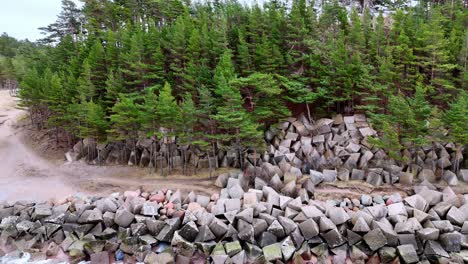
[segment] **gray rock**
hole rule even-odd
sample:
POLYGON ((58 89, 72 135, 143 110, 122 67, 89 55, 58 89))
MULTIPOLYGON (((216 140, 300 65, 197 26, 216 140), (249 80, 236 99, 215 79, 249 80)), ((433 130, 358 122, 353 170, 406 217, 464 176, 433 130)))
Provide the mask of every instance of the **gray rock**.
POLYGON ((332 229, 335 229, 336 227, 336 226, 329 218, 325 217, 320 217, 319 223, 320 233, 324 233, 332 229))
POLYGON ((235 255, 231 257, 232 264, 233 263, 245 263, 246 261, 246 252, 243 250, 241 251, 235 255))
POLYGON ((133 221, 135 217, 134 214, 133 214, 126 209, 125 208, 121 208, 117 210, 115 215, 114 222, 118 225, 122 227, 128 227, 133 221))
POLYGON ((364 240, 371 250, 375 251, 379 249, 387 244, 387 239, 380 229, 376 228, 366 234, 363 238, 364 240))
POLYGON ((401 245, 397 247, 398 253, 404 262, 409 264, 411 263, 415 263, 419 261, 419 258, 417 253, 413 245, 406 244, 408 245, 401 245))
POLYGON ((374 186, 378 186, 382 185, 382 175, 379 174, 375 172, 371 171, 367 176, 366 182, 374 186))
POLYGON ((263 232, 264 232, 267 230, 268 226, 267 221, 263 219, 255 218, 252 223, 254 231, 254 236, 257 236, 263 232))
POLYGON ((237 184, 228 189, 228 193, 231 198, 242 198, 244 194, 244 190, 242 188, 239 184, 237 184))
POLYGON ((282 238, 286 235, 283 227, 279 222, 278 220, 274 220, 267 229, 267 231, 273 234, 278 238, 282 238))
POLYGON ((365 171, 357 169, 352 169, 351 178, 353 180, 364 180, 365 178, 365 171))
POLYGON ((290 236, 297 248, 298 248, 302 245, 303 245, 304 240, 305 240, 299 229, 300 228, 296 228, 290 235, 290 236))
POLYGON ((254 188, 258 190, 262 190, 264 186, 265 186, 269 185, 263 180, 259 177, 255 177, 254 184, 254 188))
POLYGON ((424 187, 421 191, 418 192, 419 195, 425 199, 427 203, 431 206, 435 205, 442 201, 443 195, 442 193, 437 191, 428 189, 429 188, 424 187))
POLYGON ((296 195, 296 182, 294 181, 292 181, 288 183, 281 189, 281 193, 288 196, 295 197, 296 195))
POLYGON ((426 211, 428 205, 426 201, 423 197, 418 194, 416 194, 405 198, 404 201, 410 206, 424 212, 426 211))
POLYGON ((350 171, 348 169, 344 168, 340 168, 338 171, 338 173, 337 178, 342 181, 349 181, 350 177, 350 171))
POLYGON ((146 225, 143 223, 134 223, 136 224, 131 224, 130 228, 133 236, 142 236, 146 234, 147 234, 148 230, 146 225))
POLYGON ((451 257, 449 255, 442 247, 437 241, 427 241, 427 242, 424 249, 424 254, 428 256, 438 256, 446 258, 447 258, 451 257))
POLYGON ((52 215, 52 209, 50 205, 46 204, 39 204, 35 206, 34 211, 34 212, 36 219, 41 219, 52 215))
POLYGON ((229 189, 235 186, 236 185, 241 185, 239 180, 238 177, 229 177, 228 180, 226 187, 228 189, 229 189))
POLYGON ((115 213, 109 212, 105 212, 103 215, 103 221, 106 227, 112 227, 110 226, 114 225, 114 223, 115 213))
POLYGON ((337 178, 337 171, 335 170, 323 170, 323 181, 326 182, 335 182, 337 178))
POLYGON ((353 228, 352 231, 355 232, 363 233, 371 231, 370 230, 370 228, 366 221, 361 217, 359 217, 355 223, 353 228))
POLYGON ((283 227, 285 234, 285 235, 289 235, 291 233, 297 228, 297 224, 292 220, 286 217, 280 216, 279 215, 278 220, 279 222, 283 227))
POLYGON ((372 202, 373 200, 371 196, 367 195, 363 194, 365 195, 361 195, 360 200, 361 204, 367 206, 372 205, 372 202))
POLYGON ((348 146, 346 148, 347 151, 351 153, 357 153, 361 148, 361 146, 352 142, 349 142, 348 146))
POLYGON ((171 242, 173 236, 175 231, 178 229, 181 223, 181 222, 180 218, 172 218, 165 221, 165 225, 156 237, 157 240, 165 242, 171 242))
POLYGON ((458 184, 458 179, 456 175, 456 174, 449 170, 446 170, 443 175, 442 178, 443 180, 447 182, 448 185, 453 186, 459 185, 458 184))
POLYGON ((224 245, 226 252, 226 254, 232 257, 238 253, 242 251, 242 249, 241 245, 239 241, 232 241, 234 242, 229 242, 224 245))
POLYGON ((82 224, 87 223, 95 223, 103 221, 103 217, 102 212, 98 209, 96 208, 92 210, 87 210, 82 213, 78 221, 78 223, 82 224))
POLYGON ((277 242, 277 237, 273 234, 269 232, 264 232, 260 234, 260 237, 258 241, 259 246, 263 248, 264 247, 271 245, 277 242))
POLYGON ((441 233, 445 233, 454 231, 454 228, 452 224, 447 220, 440 220, 436 221, 432 221, 432 223, 433 227, 439 230, 440 230, 441 233))
POLYGON ((273 262, 277 260, 282 260, 282 256, 281 245, 280 243, 276 243, 265 247, 262 249, 264 257, 267 262, 273 262))
MULTIPOLYGON (((344 165, 345 168, 351 169, 355 169, 357 167, 357 163, 358 163, 360 157, 360 153, 354 153, 353 155, 352 153, 346 161, 344 165)), ((352 174, 352 179, 355 180, 363 180, 364 178, 364 171, 362 174, 362 179, 354 178, 353 177, 355 175, 354 170, 353 170, 352 174)))
POLYGON ((241 219, 238 220, 237 229, 239 233, 237 235, 241 240, 246 241, 252 243, 254 242, 254 230, 253 225, 241 219))
POLYGON ((282 183, 281 179, 278 174, 276 174, 271 178, 270 182, 269 186, 270 186, 274 189, 278 191, 280 190, 283 185, 283 181, 282 183))
POLYGON ((97 201, 96 202, 96 207, 104 213, 106 212, 110 212, 115 213, 118 207, 118 206, 115 200, 110 198, 105 198, 97 201))
POLYGON ((413 184, 414 175, 412 173, 408 172, 401 172, 400 174, 399 183, 403 185, 409 185, 413 184))
POLYGON ((454 206, 452 206, 448 212, 446 216, 446 219, 450 221, 453 224, 457 225, 462 226, 465 220, 465 216, 462 211, 457 208, 454 206))
POLYGON ((447 233, 441 234, 439 238, 440 242, 445 250, 449 252, 459 252, 461 248, 462 239, 462 235, 460 233, 456 232, 450 232, 452 233, 447 233))
POLYGON ((435 176, 433 170, 429 169, 424 169, 419 173, 418 177, 420 180, 424 180, 433 181, 435 180, 435 176))
MULTIPOLYGON (((175 231, 173 237, 171 241, 171 246, 175 247, 178 255, 188 257, 192 257, 196 249, 194 244, 193 244, 186 240, 181 236, 180 236, 178 231, 175 231)), ((154 262, 157 263, 159 262, 154 262)))
POLYGON ((285 210, 285 209, 288 205, 293 199, 292 198, 287 196, 281 195, 280 198, 279 202, 281 210, 285 210))
POLYGON ((461 169, 459 175, 460 177, 463 181, 468 182, 468 169, 461 169))
POLYGON ((386 206, 382 204, 378 205, 376 205, 367 207, 363 210, 366 211, 376 219, 378 220, 387 216, 388 210, 386 206))
POLYGON ((439 229, 433 228, 424 228, 422 229, 417 231, 418 236, 422 241, 431 240, 437 240, 439 237, 440 232, 439 229))
POLYGON ((224 203, 226 213, 227 212, 232 212, 230 211, 238 212, 241 208, 241 200, 238 198, 234 199, 226 199, 224 203))
POLYGON ((313 219, 310 218, 305 221, 301 223, 298 225, 301 232, 306 240, 312 239, 313 238, 319 234, 319 228, 317 224, 313 219))
POLYGON ((394 203, 387 206, 388 210, 388 214, 389 216, 400 215, 406 216, 408 215, 405 207, 403 203, 399 202, 400 203, 394 203))
POLYGON ((405 222, 400 222, 395 225, 395 232, 400 233, 409 233, 413 234, 414 233, 418 230, 422 229, 422 227, 420 223, 414 218, 410 218, 405 222))
POLYGON ((178 231, 178 232, 180 236, 181 236, 188 241, 193 242, 197 236, 199 232, 199 230, 195 222, 191 221, 187 223, 178 231))
POLYGON ((251 224, 253 220, 253 216, 254 210, 253 208, 249 208, 245 209, 236 215, 236 218, 239 219, 246 221, 246 222, 251 224))
POLYGON ((152 202, 146 201, 148 202, 144 202, 141 209, 141 214, 147 216, 155 216, 159 215, 159 211, 158 213, 160 207, 158 203, 152 202))
POLYGON ((320 217, 324 216, 324 215, 317 207, 313 205, 308 205, 310 206, 305 206, 301 207, 301 210, 304 215, 308 218, 312 218, 314 220, 318 221, 320 217))
POLYGON ((229 178, 229 174, 227 173, 223 173, 221 174, 217 177, 217 178, 215 182, 215 186, 222 188, 225 188, 227 184, 229 178))
POLYGON ((340 225, 346 222, 350 219, 349 215, 347 214, 343 208, 339 207, 333 207, 328 210, 328 215, 331 221, 336 225, 340 225))
POLYGON ((164 228, 165 224, 164 221, 151 219, 147 219, 145 222, 150 233, 151 234, 154 236, 158 235, 160 231, 164 228))
POLYGON ((397 256, 397 251, 395 248, 391 247, 384 247, 380 249, 379 248, 378 254, 379 252, 379 256, 382 263, 391 263, 397 256))
POLYGON ((225 235, 228 230, 228 226, 222 221, 217 218, 214 218, 209 225, 209 227, 210 229, 217 238, 220 238, 225 235))
POLYGON ((280 242, 283 259, 286 261, 290 260, 294 253, 296 249, 293 242, 289 236, 288 236, 281 242, 280 242))
POLYGON ((310 178, 312 181, 313 185, 317 185, 321 183, 324 179, 324 177, 323 173, 314 170, 310 170, 310 178))
POLYGON ((347 230, 347 239, 348 243, 350 246, 355 244, 362 240, 362 236, 348 229, 347 230))
POLYGON ((342 245, 347 242, 346 241, 339 231, 337 229, 333 229, 322 235, 325 240, 330 248, 334 248, 342 245))

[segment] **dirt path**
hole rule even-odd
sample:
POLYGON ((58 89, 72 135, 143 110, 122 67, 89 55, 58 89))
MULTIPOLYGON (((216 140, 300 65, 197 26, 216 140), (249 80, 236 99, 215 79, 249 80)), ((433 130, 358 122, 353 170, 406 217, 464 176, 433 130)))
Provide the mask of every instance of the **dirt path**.
POLYGON ((143 169, 124 166, 91 166, 80 162, 66 163, 62 160, 52 161, 45 159, 24 143, 23 137, 26 127, 17 128, 16 123, 27 114, 21 109, 16 108, 17 100, 11 97, 7 90, 0 90, 0 200, 45 200, 62 198, 79 192, 87 194, 107 194, 113 192, 141 188, 148 190, 168 188, 169 189, 180 189, 185 192, 193 190, 199 193, 209 194, 217 190, 209 179, 181 177, 176 176, 164 178, 149 174, 147 169, 143 169))

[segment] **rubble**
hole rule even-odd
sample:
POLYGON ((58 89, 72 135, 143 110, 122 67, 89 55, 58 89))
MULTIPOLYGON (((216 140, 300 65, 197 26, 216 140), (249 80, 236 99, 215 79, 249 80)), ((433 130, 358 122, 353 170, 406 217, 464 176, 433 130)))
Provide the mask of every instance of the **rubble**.
POLYGON ((280 194, 272 188, 254 181, 244 189, 241 185, 242 172, 226 174, 223 195, 204 196, 191 193, 185 196, 178 191, 167 190, 144 194, 139 191, 127 192, 106 197, 70 197, 62 204, 24 202, 0 203, 0 240, 13 250, 44 250, 45 257, 56 257, 62 251, 74 260, 89 260, 93 263, 106 263, 109 258, 117 260, 124 259, 147 263, 176 263, 183 260, 198 259, 215 263, 242 263, 262 260, 301 263, 329 257, 340 263, 348 261, 357 262, 367 260, 385 263, 398 260, 403 263, 415 263, 426 260, 441 259, 449 260, 463 255, 468 231, 468 204, 465 198, 456 194, 450 187, 429 189, 426 185, 414 186, 418 193, 407 197, 398 195, 374 196, 363 194, 360 200, 322 201, 280 194), (241 195, 227 191, 234 188, 243 190, 241 195), (168 205, 175 210, 170 215, 168 205))

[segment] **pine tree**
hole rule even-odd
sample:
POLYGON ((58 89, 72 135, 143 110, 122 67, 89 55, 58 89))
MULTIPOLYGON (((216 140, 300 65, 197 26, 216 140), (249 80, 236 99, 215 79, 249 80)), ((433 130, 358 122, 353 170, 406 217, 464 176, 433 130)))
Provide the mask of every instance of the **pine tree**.
POLYGON ((238 30, 238 38, 239 40, 237 48, 237 52, 238 70, 241 74, 242 76, 246 76, 252 73, 253 68, 254 66, 252 62, 252 58, 250 54, 249 47, 249 46, 245 38, 245 35, 242 30, 238 30))
POLYGON ((169 83, 166 82, 164 86, 161 90, 159 94, 157 103, 156 108, 156 113, 161 127, 166 130, 161 130, 160 137, 166 139, 163 141, 167 142, 165 155, 169 165, 169 171, 172 169, 171 158, 172 160, 170 148, 173 143, 172 138, 178 135, 176 130, 181 124, 181 113, 176 101, 172 93, 172 89, 169 83))
MULTIPOLYGON (((184 99, 181 103, 180 107, 181 115, 181 125, 179 135, 180 144, 186 146, 182 148, 183 150, 182 157, 183 155, 183 172, 187 174, 187 170, 186 166, 188 157, 187 155, 187 151, 192 144, 196 139, 195 127, 197 123, 197 110, 195 106, 194 102, 190 93, 185 93, 184 99)), ((209 158, 210 165, 211 169, 211 160, 209 158)))
POLYGON ((450 55, 449 42, 445 36, 444 27, 440 24, 444 23, 442 16, 439 9, 437 7, 431 11, 429 23, 424 26, 422 33, 422 38, 420 41, 425 44, 423 47, 419 48, 422 53, 418 60, 419 65, 423 68, 431 85, 436 90, 432 93, 439 99, 445 101, 451 97, 455 92, 456 87, 453 84, 452 79, 448 76, 452 70, 456 69, 456 65, 451 61, 450 55))
POLYGON ((120 94, 125 92, 124 83, 121 72, 118 70, 114 72, 113 70, 110 70, 105 84, 106 84, 106 91, 104 101, 104 103, 106 107, 106 112, 110 113, 111 109, 118 99, 120 94))
POLYGON ((83 63, 82 68, 82 72, 80 76, 77 81, 78 83, 78 87, 77 87, 79 95, 79 100, 81 100, 81 102, 85 102, 92 99, 96 96, 96 88, 91 79, 92 77, 90 64, 89 63, 86 59, 83 63))
POLYGON ((235 77, 231 57, 231 51, 227 50, 223 55, 215 71, 215 85, 216 83, 215 93, 221 97, 221 101, 216 108, 217 112, 211 117, 218 123, 218 127, 223 131, 219 135, 220 140, 226 143, 234 142, 242 168, 242 145, 241 130, 247 117, 247 115, 243 107, 243 101, 239 90, 230 85, 230 81, 235 77))
MULTIPOLYGON (((110 121, 111 125, 108 131, 109 135, 109 139, 115 141, 119 142, 124 142, 128 140, 132 143, 133 147, 132 151, 136 151, 136 143, 138 139, 138 132, 141 128, 141 117, 140 106, 136 102, 139 96, 135 94, 120 94, 119 99, 116 103, 112 108, 112 113, 110 116, 110 121)), ((137 164, 136 158, 133 163, 137 164)))
POLYGON ((87 58, 87 62, 90 68, 90 78, 95 88, 96 95, 99 97, 104 96, 105 90, 105 85, 107 74, 107 68, 105 56, 105 52, 100 40, 96 39, 89 53, 87 58))
POLYGON ((468 144, 468 134, 467 130, 468 118, 468 92, 462 91, 458 96, 456 100, 451 103, 449 109, 445 113, 443 117, 443 121, 449 129, 449 139, 457 145, 457 151, 456 156, 458 160, 454 165, 454 170, 457 171, 459 170, 459 158, 463 147, 466 147, 468 144))

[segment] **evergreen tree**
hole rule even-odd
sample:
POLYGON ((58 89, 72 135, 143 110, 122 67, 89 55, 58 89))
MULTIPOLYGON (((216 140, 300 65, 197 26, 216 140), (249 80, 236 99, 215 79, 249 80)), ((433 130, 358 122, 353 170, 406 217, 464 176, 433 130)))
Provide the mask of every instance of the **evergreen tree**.
POLYGON ((159 94, 157 103, 156 108, 156 114, 161 127, 166 130, 161 130, 160 137, 164 137, 166 143, 167 142, 165 155, 169 165, 169 170, 171 170, 171 153, 170 148, 173 143, 172 138, 178 135, 176 130, 181 124, 181 112, 173 95, 172 94, 172 89, 169 83, 166 82, 164 86, 161 90, 159 94))
MULTIPOLYGON (((136 152, 136 143, 138 139, 138 132, 141 128, 141 119, 140 106, 136 102, 139 96, 135 94, 120 94, 119 99, 112 108, 112 113, 110 116, 110 128, 108 131, 110 140, 124 142, 128 140, 132 143, 133 147, 132 151, 136 152)), ((137 164, 136 158, 133 163, 137 164)))
POLYGON ((459 170, 459 159, 463 147, 466 147, 468 144, 468 134, 467 130, 468 118, 468 92, 462 91, 458 96, 458 97, 455 101, 451 103, 449 109, 444 113, 443 120, 445 124, 449 129, 449 139, 457 145, 457 154, 456 152, 457 161, 454 167, 455 172, 459 170))

